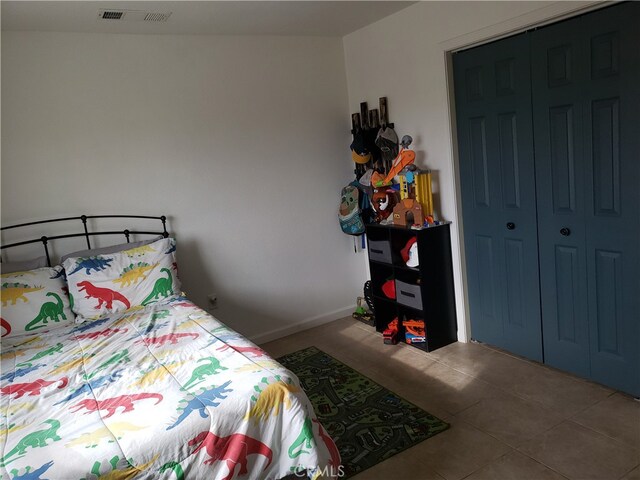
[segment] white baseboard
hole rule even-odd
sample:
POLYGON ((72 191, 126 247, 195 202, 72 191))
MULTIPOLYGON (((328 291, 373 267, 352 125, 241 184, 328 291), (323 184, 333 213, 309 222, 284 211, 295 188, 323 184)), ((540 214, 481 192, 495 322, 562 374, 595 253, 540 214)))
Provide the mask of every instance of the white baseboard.
POLYGON ((290 325, 248 337, 251 342, 258 344, 262 344, 305 330, 334 321, 341 318, 351 315, 356 310, 356 305, 353 305, 309 318, 292 325, 290 325))

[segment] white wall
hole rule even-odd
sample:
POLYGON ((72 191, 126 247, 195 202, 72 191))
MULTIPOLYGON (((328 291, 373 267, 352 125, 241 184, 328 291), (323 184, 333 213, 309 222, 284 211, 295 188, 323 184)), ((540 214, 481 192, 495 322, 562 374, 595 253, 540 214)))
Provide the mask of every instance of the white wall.
POLYGON ((112 213, 168 214, 178 241, 180 273, 189 296, 204 307, 207 293, 217 292, 220 304, 215 316, 248 336, 263 340, 313 322, 336 318, 349 312, 367 277, 362 253, 354 254, 352 240, 340 232, 336 217, 340 188, 351 178, 346 81, 341 40, 337 38, 125 35, 7 32, 2 34, 2 224, 64 215, 112 213))
POLYGON ((458 319, 458 335, 460 340, 467 341, 469 328, 467 306, 465 300, 461 223, 452 138, 446 63, 446 52, 509 33, 530 25, 534 25, 575 12, 590 4, 586 2, 420 2, 343 38, 349 95, 350 112, 359 111, 359 103, 364 100, 376 105, 379 97, 388 96, 390 121, 395 122, 398 135, 413 135, 418 165, 431 168, 434 173, 435 204, 441 218, 452 221, 452 244, 458 319))

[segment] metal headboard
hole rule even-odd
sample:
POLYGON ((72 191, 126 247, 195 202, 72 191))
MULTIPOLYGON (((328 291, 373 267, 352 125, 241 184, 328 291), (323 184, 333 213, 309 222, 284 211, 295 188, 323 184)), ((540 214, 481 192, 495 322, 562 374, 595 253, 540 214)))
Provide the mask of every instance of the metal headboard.
POLYGON ((36 225, 53 223, 71 221, 82 221, 83 232, 49 236, 42 236, 38 238, 2 245, 0 249, 3 250, 14 247, 37 243, 42 243, 44 248, 47 261, 49 266, 51 266, 50 254, 48 245, 49 241, 53 240, 78 237, 85 237, 88 250, 91 249, 91 237, 106 235, 124 235, 128 244, 130 241, 130 235, 161 235, 165 238, 169 236, 166 226, 167 217, 163 215, 158 217, 152 216, 130 215, 80 215, 82 216, 60 218, 30 222, 2 227, 0 231, 22 228, 36 225), (131 230, 89 231, 87 221, 90 219, 105 219, 103 218, 128 219, 142 219, 159 220, 162 224, 162 231, 151 231, 131 230))

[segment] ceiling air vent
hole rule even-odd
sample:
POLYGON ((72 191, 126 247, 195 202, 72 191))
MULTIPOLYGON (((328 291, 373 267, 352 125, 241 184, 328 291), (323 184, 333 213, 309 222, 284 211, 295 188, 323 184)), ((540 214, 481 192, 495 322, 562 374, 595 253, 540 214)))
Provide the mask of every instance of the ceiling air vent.
POLYGON ((166 22, 173 12, 154 12, 134 10, 112 10, 102 9, 98 11, 98 19, 103 20, 114 21, 112 20, 135 22, 151 22, 155 23, 162 22, 166 22))
POLYGON ((121 19, 124 14, 124 11, 102 11, 99 18, 112 20, 117 20, 121 19))
POLYGON ((171 12, 167 13, 153 13, 147 12, 144 18, 144 21, 155 22, 163 22, 167 21, 167 20, 171 14, 171 12))

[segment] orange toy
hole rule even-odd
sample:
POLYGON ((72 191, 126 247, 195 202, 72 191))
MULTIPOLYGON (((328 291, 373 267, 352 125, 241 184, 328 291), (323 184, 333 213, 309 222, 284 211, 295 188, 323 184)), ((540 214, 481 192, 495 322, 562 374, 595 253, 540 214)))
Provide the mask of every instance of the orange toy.
POLYGON ((410 344, 415 343, 423 343, 426 341, 425 332, 425 324, 423 320, 407 320, 402 322, 402 323, 406 330, 405 337, 405 341, 410 344))
POLYGON ((414 163, 416 155, 414 151, 406 149, 404 147, 400 149, 398 156, 394 160, 392 167, 384 180, 384 184, 389 184, 394 176, 398 175, 401 170, 410 164, 414 163))

